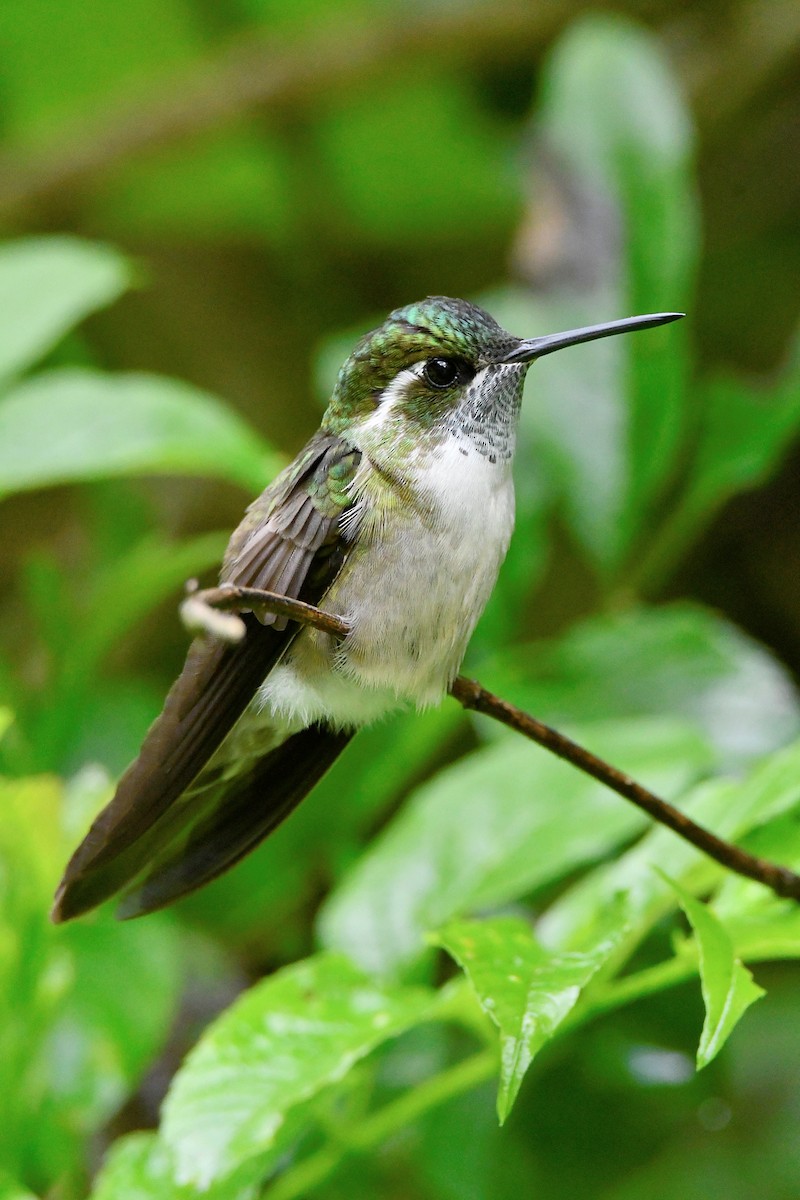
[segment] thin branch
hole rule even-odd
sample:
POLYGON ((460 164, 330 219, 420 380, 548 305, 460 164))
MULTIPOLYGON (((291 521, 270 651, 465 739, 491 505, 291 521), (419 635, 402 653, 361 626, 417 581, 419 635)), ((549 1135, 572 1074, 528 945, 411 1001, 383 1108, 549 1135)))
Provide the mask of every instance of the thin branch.
MULTIPOLYGON (((750 854, 713 834, 627 775, 559 732, 506 701, 487 691, 477 682, 459 675, 448 693, 465 708, 490 717, 528 738, 617 793, 730 871, 761 883, 779 896, 800 900, 800 875, 787 868, 750 854)), ((313 627, 340 639, 347 637, 348 625, 342 619, 305 603, 258 589, 222 587, 199 592, 193 591, 184 603, 183 614, 190 605, 187 623, 193 631, 219 636, 218 623, 221 609, 225 615, 246 610, 273 612, 313 627)), ((225 640, 240 641, 240 635, 225 640)))
POLYGON ((780 896, 800 899, 800 877, 789 869, 752 855, 715 835, 619 770, 564 735, 518 708, 487 691, 477 682, 458 676, 449 693, 466 708, 487 715, 522 734, 616 792, 729 870, 763 884, 780 896))
POLYGON ((242 640, 246 631, 244 623, 236 617, 221 628, 218 624, 219 615, 237 614, 246 611, 273 613, 312 626, 341 640, 347 636, 350 627, 341 618, 298 600, 265 590, 226 585, 197 592, 195 582, 191 581, 187 586, 188 595, 181 605, 180 614, 184 624, 192 633, 205 633, 234 644, 242 640))

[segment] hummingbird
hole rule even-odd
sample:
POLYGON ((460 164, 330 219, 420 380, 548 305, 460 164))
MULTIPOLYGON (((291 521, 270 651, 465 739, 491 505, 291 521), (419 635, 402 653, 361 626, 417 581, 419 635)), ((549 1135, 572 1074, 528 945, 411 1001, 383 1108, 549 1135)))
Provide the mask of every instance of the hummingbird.
POLYGON ((245 637, 236 646, 199 635, 137 757, 70 860, 55 896, 53 921, 69 920, 122 892, 117 915, 124 919, 158 910, 208 883, 246 856, 284 820, 327 771, 360 727, 409 702, 420 708, 440 702, 459 670, 468 642, 492 591, 512 533, 515 512, 512 467, 524 379, 533 361, 565 347, 675 321, 682 313, 649 314, 530 339, 508 334, 486 311, 462 299, 430 297, 391 312, 382 324, 361 338, 341 369, 319 429, 294 459, 250 506, 224 554, 220 583, 268 590, 320 606, 346 620, 350 633, 342 640, 277 615, 244 613, 245 637))

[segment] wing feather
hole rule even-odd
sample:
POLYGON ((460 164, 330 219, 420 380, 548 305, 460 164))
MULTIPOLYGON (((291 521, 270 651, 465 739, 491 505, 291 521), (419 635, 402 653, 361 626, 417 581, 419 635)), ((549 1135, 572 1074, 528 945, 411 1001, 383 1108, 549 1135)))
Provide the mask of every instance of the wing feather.
MULTIPOLYGON (((190 803, 176 808, 170 820, 165 819, 207 763, 244 712, 261 683, 299 632, 299 627, 269 615, 260 620, 247 613, 245 640, 235 647, 197 638, 191 645, 183 671, 167 697, 163 711, 148 733, 138 757, 123 775, 112 801, 99 815, 68 864, 54 901, 53 920, 66 920, 98 904, 138 875, 162 835, 192 821, 190 803)), ((358 465, 359 453, 336 436, 319 431, 296 460, 252 506, 229 542, 220 581, 242 586, 259 587, 313 603, 320 601, 344 561, 349 544, 343 537, 338 522, 351 504, 346 484, 358 465)))
MULTIPOLYGON (((193 826, 183 832, 187 835, 171 845, 169 855, 159 859, 141 882, 125 895, 118 913, 124 919, 155 911, 198 889, 232 867, 269 835, 293 810, 325 773, 352 738, 353 731, 336 731, 326 726, 312 725, 290 737, 255 763, 250 772, 240 777, 220 795, 208 798, 193 826)), ((213 784, 209 791, 218 792, 213 784)))

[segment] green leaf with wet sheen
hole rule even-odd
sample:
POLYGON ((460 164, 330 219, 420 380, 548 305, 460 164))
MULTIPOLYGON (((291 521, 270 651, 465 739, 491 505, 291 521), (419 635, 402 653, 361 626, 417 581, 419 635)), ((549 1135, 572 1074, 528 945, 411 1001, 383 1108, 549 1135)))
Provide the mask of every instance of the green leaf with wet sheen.
POLYGON ((701 985, 705 1009, 705 1019, 697 1055, 697 1066, 700 1070, 714 1059, 747 1009, 765 993, 754 981, 750 972, 735 955, 732 941, 724 926, 709 908, 672 880, 664 876, 677 895, 678 900, 694 932, 698 950, 701 985))
POLYGON ((498 1028, 500 1043, 500 1080, 496 1109, 502 1124, 511 1110, 526 1071, 538 1050, 551 1038, 577 1001, 581 992, 617 945, 623 924, 617 923, 615 934, 599 941, 587 952, 561 952, 548 950, 537 942, 528 923, 517 917, 498 917, 480 921, 463 921, 449 924, 432 936, 462 967, 484 1011, 498 1028))
MULTIPOLYGON (((192 1185, 181 1186, 176 1182, 173 1157, 168 1148, 156 1133, 142 1132, 127 1135, 113 1142, 98 1174, 91 1195, 91 1200, 197 1200, 198 1190, 192 1185)), ((240 1182, 237 1175, 203 1191, 203 1200, 255 1200, 262 1193, 258 1182, 240 1182)))
MULTIPOLYGON (((581 290, 593 310, 576 311, 580 324, 633 313, 681 310, 688 306, 697 256, 697 216, 691 170, 692 130, 679 85, 656 38, 621 17, 593 15, 573 23, 543 68, 536 128, 548 151, 544 164, 556 162, 550 181, 564 214, 558 217, 574 245, 578 234, 587 239, 587 249, 600 243, 606 252, 597 260, 594 280, 585 280, 581 290)), ((679 449, 685 420, 687 363, 687 323, 603 342, 594 354, 569 351, 546 360, 531 373, 541 396, 542 430, 559 463, 566 487, 572 526, 590 556, 606 570, 619 564, 647 516, 648 504, 667 480, 679 449)), ((567 303, 576 289, 570 277, 560 295, 567 303)))
POLYGON ((177 1181, 205 1188, 269 1149, 292 1110, 343 1077, 355 1063, 381 1043, 426 1018, 434 1002, 434 993, 418 988, 383 987, 368 979, 343 956, 323 954, 288 967, 250 989, 207 1030, 174 1079, 163 1109, 163 1137, 175 1156, 177 1181))
MULTIPOLYGON (((319 927, 324 944, 341 950, 373 972, 394 972, 424 951, 423 934, 463 914, 513 900, 601 858, 645 827, 648 820, 637 809, 572 767, 521 738, 509 735, 491 746, 466 756, 414 792, 397 818, 376 841, 322 909, 319 927)), ((674 722, 632 721, 588 725, 580 731, 579 740, 659 793, 674 797, 702 773, 710 760, 707 746, 694 731, 674 722)))

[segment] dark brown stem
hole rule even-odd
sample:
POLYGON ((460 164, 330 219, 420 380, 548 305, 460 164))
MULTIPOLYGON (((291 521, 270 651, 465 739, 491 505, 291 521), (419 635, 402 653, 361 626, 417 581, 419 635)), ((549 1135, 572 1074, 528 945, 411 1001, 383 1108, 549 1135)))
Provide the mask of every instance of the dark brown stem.
POLYGON ((752 855, 715 835, 622 772, 556 730, 484 689, 478 682, 459 676, 450 688, 450 695, 466 708, 487 715, 525 736, 616 792, 729 870, 763 884, 782 897, 800 899, 800 876, 789 869, 752 855))
POLYGON ((242 587, 223 586, 197 591, 189 584, 188 596, 198 617, 198 624, 202 623, 202 608, 227 612, 240 613, 244 611, 269 612, 312 626, 339 639, 346 637, 349 630, 347 623, 338 617, 297 599, 293 599, 265 590, 242 587))
MULTIPOLYGON (((730 871, 763 884, 779 896, 800 900, 800 875, 787 868, 750 854, 713 834, 625 774, 562 734, 517 707, 485 690, 478 682, 458 676, 448 693, 465 708, 490 717, 528 738, 613 790, 730 871)), ((206 631, 214 634, 213 609, 240 612, 246 609, 270 611, 319 629, 338 638, 347 637, 348 625, 342 619, 305 603, 257 589, 220 587, 190 594, 193 627, 203 626, 203 608, 213 613, 206 625, 206 631)))

